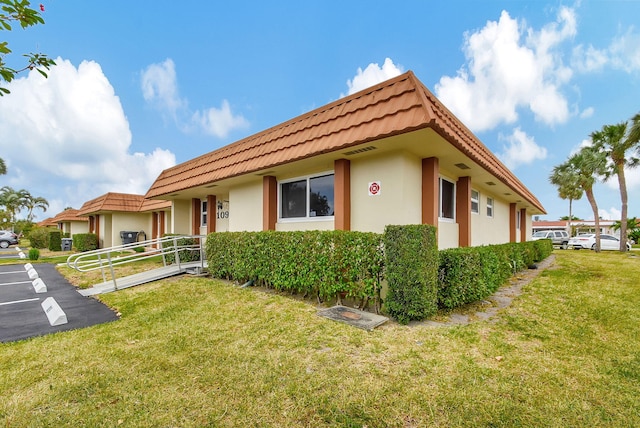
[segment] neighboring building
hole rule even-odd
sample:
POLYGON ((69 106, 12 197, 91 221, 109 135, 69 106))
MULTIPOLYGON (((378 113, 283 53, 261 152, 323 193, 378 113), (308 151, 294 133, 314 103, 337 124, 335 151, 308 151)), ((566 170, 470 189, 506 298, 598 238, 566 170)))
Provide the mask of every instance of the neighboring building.
POLYGON ((78 214, 88 217, 88 232, 97 234, 100 248, 114 246, 122 244, 121 232, 140 232, 139 240, 160 238, 166 231, 170 215, 171 202, 159 200, 148 200, 142 195, 119 193, 110 192, 92 200, 84 203, 78 214))
POLYGON ((37 223, 37 226, 42 227, 56 227, 63 233, 68 233, 70 237, 78 233, 87 233, 89 229, 89 218, 79 215, 79 210, 75 209, 66 209, 55 216, 48 218, 37 223))
MULTIPOLYGON (((571 230, 569 230, 569 222, 566 220, 561 220, 559 221, 533 221, 532 228, 532 233, 544 230, 565 230, 571 236, 575 236, 581 233, 595 233, 595 220, 571 220, 571 230)), ((599 220, 600 232, 618 237, 620 234, 620 229, 616 230, 613 226, 616 224, 617 220, 599 220)))
POLYGON ((431 224, 438 227, 439 248, 525 241, 532 235, 531 216, 545 214, 544 208, 532 193, 409 71, 397 77, 327 105, 227 146, 163 171, 146 194, 146 198, 170 200, 172 205, 171 231, 175 233, 202 234, 220 231, 235 231, 332 229, 382 232, 388 224, 431 224))

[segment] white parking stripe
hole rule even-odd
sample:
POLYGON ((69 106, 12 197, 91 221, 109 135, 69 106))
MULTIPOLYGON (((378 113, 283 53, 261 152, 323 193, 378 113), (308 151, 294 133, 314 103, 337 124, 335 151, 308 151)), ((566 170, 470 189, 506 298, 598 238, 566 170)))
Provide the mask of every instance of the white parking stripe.
POLYGON ((14 301, 4 302, 0 302, 0 306, 15 304, 20 303, 24 303, 28 302, 37 301, 41 299, 39 298, 33 298, 31 299, 20 300, 14 301))
POLYGON ((5 283, 0 284, 1 285, 12 285, 21 284, 32 283, 32 281, 21 281, 17 282, 5 283))
POLYGON ((2 274, 7 274, 24 273, 25 271, 26 270, 22 270, 18 271, 14 271, 4 272, 0 272, 0 276, 2 274))

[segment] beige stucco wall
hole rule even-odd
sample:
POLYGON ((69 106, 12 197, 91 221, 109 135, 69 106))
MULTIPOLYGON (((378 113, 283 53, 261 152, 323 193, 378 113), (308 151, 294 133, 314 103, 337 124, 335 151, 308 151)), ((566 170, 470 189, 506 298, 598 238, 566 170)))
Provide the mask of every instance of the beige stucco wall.
POLYGON ((276 231, 291 231, 314 230, 334 230, 334 220, 332 216, 330 219, 317 220, 311 221, 296 221, 278 222, 276 225, 276 231))
POLYGON ((217 207, 213 207, 214 210, 210 212, 212 212, 213 218, 216 222, 216 232, 222 232, 229 231, 229 219, 230 213, 229 209, 230 207, 229 198, 229 194, 217 197, 218 201, 222 203, 222 209, 219 211, 217 207))
POLYGON ((122 245, 122 240, 119 233, 122 231, 130 231, 137 232, 144 231, 147 237, 151 235, 151 231, 152 213, 138 213, 116 212, 112 214, 112 245, 122 245))
POLYGON ((509 242, 509 204, 499 200, 496 195, 474 187, 474 190, 480 191, 480 201, 479 214, 472 214, 472 234, 471 245, 475 246, 495 244, 509 242), (486 212, 487 208, 487 197, 493 198, 493 217, 488 217, 486 212))
POLYGON ((351 230, 383 233, 386 225, 413 224, 421 224, 421 191, 422 163, 421 159, 406 153, 390 153, 353 160, 351 164, 351 230), (369 196, 369 183, 380 181, 381 191, 377 196, 369 196))
POLYGON ((254 182, 233 188, 229 193, 229 208, 228 231, 261 231, 263 228, 262 222, 263 200, 263 191, 262 178, 254 182))
POLYGON ((89 222, 87 221, 81 222, 83 221, 73 221, 68 223, 69 225, 68 229, 67 231, 65 227, 65 232, 69 232, 71 236, 71 237, 75 234, 79 234, 88 233, 89 231, 89 222))
POLYGON ((454 248, 458 247, 459 237, 459 228, 458 223, 452 221, 444 220, 439 220, 438 225, 438 247, 440 250, 450 248, 454 248))
POLYGON ((167 233, 182 234, 190 235, 192 233, 191 224, 191 200, 174 200, 172 203, 172 211, 173 215, 170 216, 170 226, 167 230, 167 233))
POLYGON ((100 247, 105 248, 110 247, 117 244, 113 244, 112 233, 112 214, 103 214, 99 216, 100 225, 100 229, 99 229, 101 236, 98 237, 100 242, 100 247))

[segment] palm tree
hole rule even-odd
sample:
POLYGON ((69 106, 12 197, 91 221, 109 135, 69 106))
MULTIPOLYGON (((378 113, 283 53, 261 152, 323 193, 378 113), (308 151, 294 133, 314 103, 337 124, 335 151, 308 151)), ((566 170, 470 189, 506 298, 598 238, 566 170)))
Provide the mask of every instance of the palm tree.
POLYGON ((600 251, 600 225, 599 221, 598 208, 593 191, 593 187, 596 181, 596 177, 604 174, 606 170, 606 158, 604 153, 592 146, 587 146, 582 148, 579 152, 569 157, 567 161, 556 168, 564 174, 575 177, 575 182, 585 193, 593 211, 595 222, 595 235, 596 240, 595 249, 596 253, 600 251))
POLYGON ((1 157, 0 160, 0 175, 6 175, 7 171, 6 165, 3 159, 1 157))
POLYGON ((558 194, 561 199, 565 200, 569 200, 569 205, 568 228, 570 235, 572 230, 571 226, 571 222, 573 218, 572 211, 572 201, 581 199, 584 191, 579 185, 578 180, 578 176, 573 169, 561 168, 561 166, 555 166, 549 178, 549 181, 558 188, 558 194))
MULTIPOLYGON (((627 154, 630 150, 638 148, 638 142, 634 142, 627 134, 627 123, 623 122, 615 125, 604 125, 602 130, 591 133, 591 138, 596 148, 603 151, 610 162, 604 176, 606 181, 614 175, 617 175, 618 180, 622 205, 621 208, 621 219, 627 219, 628 209, 628 198, 625 173, 625 167, 630 168, 638 166, 640 159, 633 157, 628 157, 627 154)), ((627 226, 626 221, 621 221, 621 237, 626 237, 626 232, 627 226)), ((626 239, 621 239, 620 246, 620 252, 626 252, 626 239)))
POLYGON ((35 197, 29 194, 27 195, 25 202, 24 207, 28 209, 27 220, 32 221, 34 216, 33 215, 33 210, 37 208, 42 209, 45 213, 49 205, 48 201, 42 197, 35 197))
POLYGON ((0 205, 5 207, 6 210, 9 214, 12 225, 15 221, 16 215, 21 209, 25 207, 25 203, 29 192, 23 189, 17 191, 9 186, 4 186, 0 191, 0 205))

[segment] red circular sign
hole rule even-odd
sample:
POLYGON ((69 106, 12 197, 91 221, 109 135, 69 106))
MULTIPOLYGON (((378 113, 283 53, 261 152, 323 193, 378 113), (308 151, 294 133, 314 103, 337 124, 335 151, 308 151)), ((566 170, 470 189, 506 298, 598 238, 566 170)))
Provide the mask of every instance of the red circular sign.
POLYGON ((374 182, 370 184, 369 188, 369 192, 373 195, 375 195, 379 193, 380 191, 380 187, 379 183, 375 182, 374 182))

